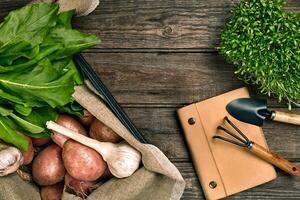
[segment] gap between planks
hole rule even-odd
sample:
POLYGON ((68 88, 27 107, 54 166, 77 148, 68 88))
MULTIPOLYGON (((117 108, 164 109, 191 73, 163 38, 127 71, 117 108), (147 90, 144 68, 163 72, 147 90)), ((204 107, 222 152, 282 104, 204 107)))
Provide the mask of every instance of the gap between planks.
POLYGON ((218 47, 215 48, 217 49, 199 48, 132 48, 134 49, 128 48, 106 48, 108 49, 102 48, 91 48, 84 51, 83 53, 218 53, 218 47))
MULTIPOLYGON (((177 109, 187 106, 191 104, 187 104, 169 103, 120 103, 121 107, 126 108, 172 108, 177 109)), ((290 112, 300 112, 300 108, 293 108, 292 111, 288 111, 288 110, 285 104, 281 105, 272 105, 271 104, 270 109, 275 108, 279 109, 283 111, 290 112)))

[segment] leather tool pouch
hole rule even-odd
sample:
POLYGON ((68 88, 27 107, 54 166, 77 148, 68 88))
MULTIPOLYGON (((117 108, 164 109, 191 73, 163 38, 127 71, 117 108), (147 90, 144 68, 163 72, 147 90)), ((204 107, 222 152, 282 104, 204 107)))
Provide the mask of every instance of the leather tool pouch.
POLYGON ((248 138, 266 148, 268 148, 261 128, 238 121, 229 116, 225 107, 231 101, 238 98, 249 97, 247 88, 241 88, 213 98, 189 105, 178 110, 178 114, 183 128, 185 137, 188 144, 195 168, 204 192, 207 199, 219 199, 270 181, 276 178, 276 173, 273 166, 249 153, 247 150, 234 145, 217 140, 213 140, 213 136, 217 133, 217 127, 223 124, 224 117, 227 116, 245 133, 248 138))

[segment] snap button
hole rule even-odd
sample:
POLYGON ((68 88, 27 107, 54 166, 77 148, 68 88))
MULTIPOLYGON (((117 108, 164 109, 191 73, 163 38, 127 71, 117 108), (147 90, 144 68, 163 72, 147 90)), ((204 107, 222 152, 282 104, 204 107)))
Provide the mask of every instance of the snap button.
POLYGON ((193 117, 192 117, 188 119, 188 123, 191 125, 194 125, 196 121, 193 117))
POLYGON ((209 184, 209 186, 211 189, 215 189, 217 187, 217 183, 215 181, 211 181, 209 184))

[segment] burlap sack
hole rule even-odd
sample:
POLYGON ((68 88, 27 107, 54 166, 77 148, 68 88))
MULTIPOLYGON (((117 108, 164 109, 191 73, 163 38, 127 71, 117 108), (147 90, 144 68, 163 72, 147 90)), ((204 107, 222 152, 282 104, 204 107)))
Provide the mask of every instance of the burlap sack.
POLYGON ((99 0, 32 0, 31 3, 42 3, 40 2, 49 3, 57 3, 59 6, 60 13, 62 11, 75 10, 76 16, 85 16, 89 14, 94 11, 99 4, 100 3, 99 0))
MULTIPOLYGON (((131 145, 142 153, 142 162, 143 166, 130 177, 122 179, 113 178, 105 182, 101 185, 88 196, 87 200, 153 200, 171 200, 180 199, 185 187, 185 183, 181 175, 177 169, 158 148, 150 144, 142 144, 133 137, 123 125, 96 95, 84 86, 77 86, 73 95, 77 102, 92 113, 95 117, 111 128, 122 137, 131 145)), ((38 188, 34 185, 26 182, 21 179, 15 174, 6 177, 0 178, 0 200, 36 200, 40 199, 38 188)), ((80 198, 65 191, 62 198, 64 200, 79 200, 80 198)))

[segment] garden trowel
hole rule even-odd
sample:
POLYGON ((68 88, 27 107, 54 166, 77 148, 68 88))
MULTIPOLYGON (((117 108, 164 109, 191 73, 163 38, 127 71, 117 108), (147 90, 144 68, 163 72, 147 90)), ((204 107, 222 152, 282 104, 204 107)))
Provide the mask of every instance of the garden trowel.
POLYGON ((288 123, 298 125, 300 125, 300 115, 294 114, 278 111, 268 110, 267 105, 267 101, 262 99, 248 98, 240 98, 230 102, 226 107, 227 111, 231 115, 235 118, 243 122, 249 123, 254 125, 261 126, 262 126, 265 119, 280 122, 288 123))

